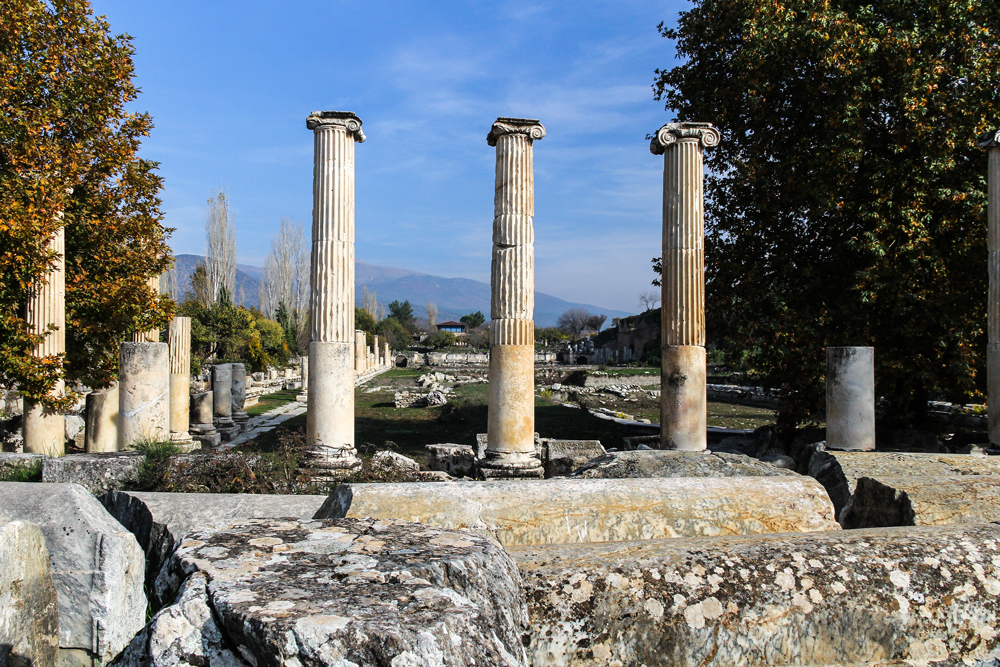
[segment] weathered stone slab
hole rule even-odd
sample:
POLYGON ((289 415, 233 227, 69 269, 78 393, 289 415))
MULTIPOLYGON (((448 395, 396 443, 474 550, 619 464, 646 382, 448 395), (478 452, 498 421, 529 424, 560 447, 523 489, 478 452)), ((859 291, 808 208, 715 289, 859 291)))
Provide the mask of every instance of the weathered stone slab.
POLYGON ((442 471, 454 477, 476 477, 476 458, 475 451, 471 446, 451 443, 425 445, 426 456, 425 460, 428 470, 435 471, 442 471))
POLYGON ((7 475, 12 474, 18 469, 29 469, 39 464, 50 456, 44 454, 5 452, 0 452, 0 475, 7 475))
POLYGON ((249 665, 224 645, 222 634, 208 605, 207 576, 199 572, 187 578, 180 588, 175 602, 157 613, 114 663, 115 667, 173 667, 177 665, 205 665, 209 667, 241 667, 249 665))
POLYGON ((894 526, 972 524, 1000 522, 1000 476, 965 475, 950 477, 891 477, 879 478, 861 477, 857 482, 854 494, 841 513, 840 522, 844 528, 868 528, 894 526))
POLYGON ((41 530, 34 524, 16 521, 0 525, 0 665, 14 667, 54 667, 58 659, 59 649, 59 609, 56 589, 52 580, 49 556, 41 530))
POLYGON ((986 457, 963 454, 936 454, 920 453, 817 451, 809 458, 808 474, 818 480, 827 490, 838 516, 854 492, 858 478, 865 476, 874 478, 915 476, 924 477, 938 477, 968 475, 1000 475, 1000 457, 986 457))
POLYGON ((995 664, 1000 636, 1000 525, 876 529, 861 531, 510 548, 522 574, 529 605, 529 659, 533 665, 597 665, 698 667, 849 666, 948 664, 995 664))
POLYGON ((326 500, 326 496, 314 495, 191 494, 112 491, 102 496, 100 500, 107 510, 127 529, 133 533, 146 555, 146 581, 151 590, 158 573, 182 538, 191 530, 234 519, 247 518, 290 517, 311 518, 326 500))
POLYGON ((836 530, 832 506, 822 486, 807 477, 797 476, 793 478, 688 478, 611 480, 591 479, 497 480, 486 482, 458 482, 339 485, 315 515, 317 519, 373 517, 379 519, 397 518, 452 529, 471 529, 488 534, 504 545, 523 545, 667 538, 698 535, 717 535, 836 530))
POLYGON ((0 522, 27 521, 36 524, 41 530, 51 558, 52 576, 58 593, 59 613, 60 661, 79 663, 92 659, 101 665, 115 657, 142 627, 145 618, 146 598, 143 591, 144 567, 142 551, 134 537, 109 515, 93 495, 81 486, 74 484, 22 483, 0 483, 0 522))
POLYGON ((582 465, 598 457, 605 456, 607 452, 599 440, 563 440, 544 438, 540 440, 541 455, 546 477, 561 476, 567 475, 582 465))
POLYGON ((614 479, 635 478, 723 477, 801 477, 792 471, 776 467, 748 456, 732 453, 704 451, 641 450, 637 451, 612 452, 593 460, 573 471, 573 477, 614 479))
POLYGON ((214 609, 224 641, 252 665, 392 665, 396 667, 426 665, 527 665, 521 640, 526 624, 525 604, 516 565, 498 544, 481 536, 395 521, 356 520, 318 521, 287 519, 243 519, 192 533, 183 541, 158 580, 160 586, 202 573, 207 579, 208 606, 214 609))
POLYGON ((95 495, 99 495, 137 480, 146 456, 140 451, 123 451, 121 452, 103 452, 69 455, 47 459, 42 463, 42 481, 49 483, 70 483, 79 484, 95 495))

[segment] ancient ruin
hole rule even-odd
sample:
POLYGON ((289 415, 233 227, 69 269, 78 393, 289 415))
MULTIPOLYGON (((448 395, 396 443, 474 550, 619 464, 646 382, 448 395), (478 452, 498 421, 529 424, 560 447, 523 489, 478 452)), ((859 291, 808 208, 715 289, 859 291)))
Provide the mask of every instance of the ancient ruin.
POLYGON ((1000 130, 992 130, 980 136, 977 142, 978 147, 988 151, 988 220, 987 239, 989 255, 988 334, 987 379, 988 383, 989 437, 991 443, 1000 445, 1000 130))
POLYGON ((194 441, 189 433, 190 425, 190 378, 191 374, 190 363, 190 334, 191 322, 190 318, 177 316, 171 321, 168 331, 168 338, 170 369, 170 440, 183 450, 194 449, 194 441))
POLYGON ((650 152, 664 157, 663 194, 662 296, 661 445, 663 449, 697 451, 706 449, 706 369, 704 291, 705 283, 704 244, 703 150, 719 144, 720 134, 710 123, 668 123, 659 129, 650 144, 650 152))
MULTIPOLYGON (((34 356, 41 357, 65 353, 65 229, 60 227, 48 244, 48 249, 57 254, 53 266, 44 282, 36 286, 30 296, 26 310, 26 318, 33 333, 39 334, 47 332, 43 341, 35 347, 34 356), (49 331, 49 326, 55 326, 54 330, 49 331)), ((38 404, 29 403, 24 406, 23 420, 24 446, 26 452, 58 456, 64 453, 65 418, 61 412, 38 404)), ((64 383, 60 378, 53 389, 53 396, 58 397, 62 395, 64 383)))
POLYGON ((503 477, 541 477, 543 470, 534 448, 534 253, 534 201, 533 142, 545 137, 545 128, 536 120, 500 117, 493 125, 487 137, 487 144, 496 147, 496 168, 491 285, 488 448, 485 461, 480 465, 480 475, 486 478, 503 477))
POLYGON ((354 144, 365 141, 361 120, 352 112, 325 111, 312 113, 307 120, 307 127, 314 132, 313 206, 309 359, 311 363, 308 392, 307 437, 310 447, 310 464, 334 478, 348 473, 360 465, 354 445, 354 384, 355 362, 352 348, 355 341, 354 310, 354 262, 354 144))
POLYGON ((827 394, 826 403, 827 443, 830 448, 848 450, 875 450, 875 416, 874 347, 827 347, 827 394))

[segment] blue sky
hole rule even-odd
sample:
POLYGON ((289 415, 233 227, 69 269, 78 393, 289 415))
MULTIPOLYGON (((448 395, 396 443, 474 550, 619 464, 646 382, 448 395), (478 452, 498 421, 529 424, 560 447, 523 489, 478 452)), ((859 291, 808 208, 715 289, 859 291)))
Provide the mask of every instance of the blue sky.
POLYGON ((143 92, 133 108, 151 113, 156 127, 143 144, 142 156, 159 161, 166 182, 162 196, 167 225, 176 228, 171 244, 176 253, 204 253, 206 200, 222 186, 228 190, 237 221, 239 262, 262 266, 283 215, 311 225, 312 138, 304 123, 312 110, 350 110, 361 116, 368 140, 356 150, 356 255, 361 261, 489 282, 495 153, 484 138, 497 116, 539 118, 549 135, 535 144, 536 210, 536 289, 572 301, 636 312, 638 294, 651 288, 650 258, 660 253, 661 159, 650 154, 645 136, 674 117, 652 98, 653 70, 674 65, 674 46, 655 31, 660 20, 672 24, 688 2, 421 2, 93 0, 94 13, 106 15, 114 32, 131 34, 135 46, 136 82, 143 92))

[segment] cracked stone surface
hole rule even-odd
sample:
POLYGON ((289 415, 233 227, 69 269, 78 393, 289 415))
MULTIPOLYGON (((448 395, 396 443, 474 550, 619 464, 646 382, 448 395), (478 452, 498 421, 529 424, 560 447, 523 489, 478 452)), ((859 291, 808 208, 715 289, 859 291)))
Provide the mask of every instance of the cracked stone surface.
POLYGON ((699 451, 643 450, 637 451, 612 452, 592 460, 573 471, 572 477, 597 478, 657 478, 680 477, 801 477, 792 471, 776 467, 745 455, 721 452, 699 451))
POLYGON ((15 667, 46 667, 57 664, 59 649, 59 614, 57 592, 51 576, 50 560, 43 535, 37 526, 26 522, 15 521, 0 525, 0 665, 15 667))
POLYGON ((521 571, 529 605, 530 640, 527 652, 532 665, 595 665, 695 667, 764 666, 995 665, 1000 654, 1000 525, 894 528, 820 533, 509 548, 521 571))
POLYGON ((949 477, 884 477, 877 479, 862 477, 857 481, 854 494, 841 513, 840 521, 844 528, 862 528, 923 525, 980 524, 1000 521, 1000 476, 986 475, 965 475, 949 477))
POLYGON ((986 457, 963 454, 939 454, 884 452, 847 452, 826 450, 814 453, 809 459, 808 474, 818 480, 827 490, 839 519, 842 510, 854 492, 859 478, 866 477, 877 479, 885 477, 939 477, 973 475, 1000 475, 1000 457, 986 457))
POLYGON ((839 530, 833 516, 833 507, 822 486, 811 478, 794 475, 787 477, 717 477, 657 479, 592 479, 496 480, 481 482, 339 484, 316 514, 315 518, 397 518, 453 529, 472 529, 494 538, 505 546, 670 538, 684 536, 839 530))
POLYGON ((527 665, 522 641, 527 615, 516 564, 498 544, 486 537, 400 521, 275 519, 243 519, 192 532, 184 539, 157 580, 158 588, 176 590, 180 583, 200 573, 206 577, 207 604, 213 611, 224 643, 250 665, 337 665, 388 665, 395 667, 442 665, 527 665))

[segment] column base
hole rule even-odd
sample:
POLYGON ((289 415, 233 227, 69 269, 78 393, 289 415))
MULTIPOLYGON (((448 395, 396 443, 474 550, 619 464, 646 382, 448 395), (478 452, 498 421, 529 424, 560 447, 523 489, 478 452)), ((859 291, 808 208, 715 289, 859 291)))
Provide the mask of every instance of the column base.
POLYGON ((703 346, 689 346, 671 345, 662 347, 661 396, 661 450, 702 451, 707 449, 707 415, 706 352, 703 346))
POLYGON ((246 432, 248 429, 249 415, 244 412, 233 412, 233 420, 235 424, 239 427, 241 432, 246 432))
POLYGON ((213 424, 191 424, 189 434, 194 440, 200 442, 203 448, 217 447, 221 441, 221 437, 215 428, 213 424))
POLYGON ((520 453, 495 452, 487 450, 483 459, 478 462, 478 476, 480 480, 522 478, 531 478, 540 479, 544 478, 544 468, 539 458, 535 455, 520 453))
POLYGON ((181 452, 186 453, 198 448, 200 445, 188 432, 171 432, 170 439, 171 444, 177 447, 181 452))
POLYGON ((40 405, 25 401, 23 420, 24 452, 58 457, 65 455, 65 417, 62 413, 45 408, 40 405))
POLYGON ((361 470, 362 463, 354 448, 338 448, 314 446, 307 449, 300 465, 300 470, 307 473, 318 482, 334 482, 342 480, 361 470))

